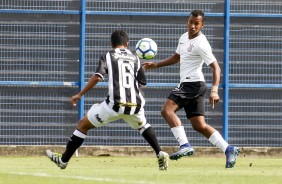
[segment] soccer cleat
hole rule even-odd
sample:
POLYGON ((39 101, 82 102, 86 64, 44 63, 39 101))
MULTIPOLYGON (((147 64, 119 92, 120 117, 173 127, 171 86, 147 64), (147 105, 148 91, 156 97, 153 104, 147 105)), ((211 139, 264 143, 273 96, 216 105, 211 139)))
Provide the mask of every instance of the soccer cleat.
POLYGON ((47 153, 48 158, 50 158, 52 162, 54 162, 56 165, 62 169, 65 169, 66 168, 68 163, 66 162, 65 164, 61 159, 61 154, 57 153, 54 153, 50 150, 46 150, 46 155, 47 153))
POLYGON ((168 158, 169 156, 166 152, 160 151, 158 155, 157 155, 159 166, 159 170, 167 170, 168 166, 168 158))
POLYGON ((224 167, 229 168, 235 167, 234 166, 236 162, 236 159, 239 154, 240 151, 238 147, 232 146, 228 146, 225 152, 226 158, 226 166, 224 167))
POLYGON ((194 150, 191 146, 184 147, 180 146, 182 147, 176 152, 171 154, 170 157, 171 160, 177 160, 182 157, 185 156, 191 156, 193 155, 195 151, 194 150))

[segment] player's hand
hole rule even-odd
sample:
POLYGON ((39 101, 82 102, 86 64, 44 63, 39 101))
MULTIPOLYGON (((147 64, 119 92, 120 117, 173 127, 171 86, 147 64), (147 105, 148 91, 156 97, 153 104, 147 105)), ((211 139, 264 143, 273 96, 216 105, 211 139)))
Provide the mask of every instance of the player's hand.
POLYGON ((145 70, 149 69, 153 69, 157 68, 157 63, 155 62, 143 62, 142 65, 144 69, 145 70))
POLYGON ((214 105, 220 101, 220 99, 218 93, 218 86, 212 86, 212 87, 209 100, 212 107, 213 109, 214 107, 214 105))
POLYGON ((77 94, 77 95, 72 96, 70 100, 70 102, 72 105, 73 106, 77 106, 77 101, 81 99, 81 96, 77 94))
POLYGON ((219 96, 217 92, 211 92, 209 100, 212 107, 213 109, 214 107, 214 105, 220 101, 220 100, 219 96))

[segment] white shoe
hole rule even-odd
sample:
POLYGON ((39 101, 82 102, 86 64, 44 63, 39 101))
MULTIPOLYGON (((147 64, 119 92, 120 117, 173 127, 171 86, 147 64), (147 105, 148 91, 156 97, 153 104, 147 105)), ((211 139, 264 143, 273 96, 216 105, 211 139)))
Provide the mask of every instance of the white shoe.
POLYGON ((158 155, 157 155, 159 167, 159 170, 167 170, 168 166, 168 160, 169 156, 166 152, 160 151, 158 155))
POLYGON ((195 152, 193 148, 191 147, 185 147, 181 149, 180 149, 176 152, 171 154, 170 157, 171 160, 177 160, 182 157, 185 156, 192 156, 194 153, 195 152))
POLYGON ((62 169, 65 169, 66 168, 68 163, 66 162, 65 164, 61 159, 61 154, 57 153, 54 153, 50 150, 46 150, 46 155, 47 153, 48 158, 50 158, 52 162, 54 162, 56 165, 62 169))

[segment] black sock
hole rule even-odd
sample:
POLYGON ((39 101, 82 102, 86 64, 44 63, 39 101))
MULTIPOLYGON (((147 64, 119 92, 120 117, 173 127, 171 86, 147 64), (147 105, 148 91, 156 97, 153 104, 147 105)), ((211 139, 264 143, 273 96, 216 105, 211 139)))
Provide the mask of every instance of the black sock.
POLYGON ((154 150, 156 153, 157 156, 161 150, 161 149, 158 142, 154 129, 151 126, 146 129, 145 130, 142 134, 142 135, 144 138, 150 145, 154 150))
POLYGON ((77 149, 78 148, 81 146, 84 140, 84 138, 79 137, 73 134, 72 135, 71 137, 70 137, 68 142, 66 148, 65 152, 62 155, 61 161, 62 160, 64 162, 68 162, 77 149))

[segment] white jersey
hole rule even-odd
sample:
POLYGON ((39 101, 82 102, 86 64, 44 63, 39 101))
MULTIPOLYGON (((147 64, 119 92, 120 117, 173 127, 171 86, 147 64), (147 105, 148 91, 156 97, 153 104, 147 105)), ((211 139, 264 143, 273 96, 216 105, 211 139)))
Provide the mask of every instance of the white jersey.
POLYGON ((216 59, 212 52, 211 46, 210 45, 205 35, 201 33, 200 35, 192 39, 188 39, 188 32, 186 32, 180 37, 176 51, 176 53, 180 55, 180 83, 185 82, 194 82, 201 81, 205 82, 204 76, 202 70, 202 66, 204 62, 205 62, 207 66, 216 61, 216 59))

